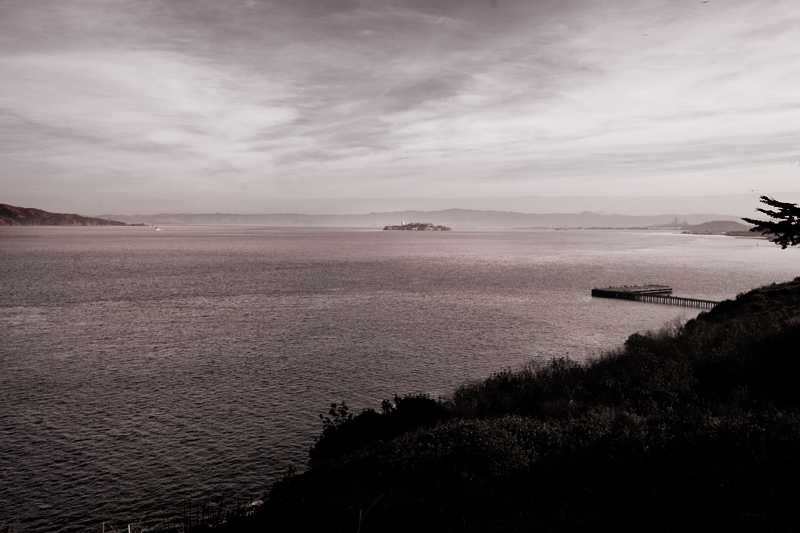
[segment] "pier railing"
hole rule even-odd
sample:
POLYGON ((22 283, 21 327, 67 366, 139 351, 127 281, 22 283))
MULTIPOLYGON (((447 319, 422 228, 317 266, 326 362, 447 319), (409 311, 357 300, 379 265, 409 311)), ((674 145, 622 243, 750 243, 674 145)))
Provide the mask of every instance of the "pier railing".
POLYGON ((699 308, 704 309, 710 309, 716 306, 720 302, 708 300, 670 296, 662 292, 661 294, 649 293, 642 291, 632 291, 610 288, 608 289, 592 289, 592 296, 597 297, 632 300, 667 305, 674 305, 699 308))

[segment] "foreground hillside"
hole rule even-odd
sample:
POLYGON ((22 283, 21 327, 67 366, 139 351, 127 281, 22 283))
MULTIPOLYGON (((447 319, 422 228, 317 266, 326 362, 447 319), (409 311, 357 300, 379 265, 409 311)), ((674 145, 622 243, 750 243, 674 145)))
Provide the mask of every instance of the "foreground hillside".
POLYGON ((33 208, 27 208, 17 207, 5 204, 0 204, 0 226, 124 226, 129 225, 123 222, 90 217, 86 217, 74 214, 53 213, 33 208))
POLYGON ((650 334, 633 334, 621 348, 583 366, 565 359, 496 374, 482 382, 465 385, 441 402, 414 396, 385 401, 380 411, 368 410, 353 417, 342 404, 332 406, 324 430, 310 456, 310 467, 302 474, 291 473, 273 486, 263 506, 246 519, 230 517, 226 529, 236 531, 593 531, 603 527, 626 531, 731 530, 788 531, 800 527, 800 386, 800 280, 746 292, 687 323, 650 334))

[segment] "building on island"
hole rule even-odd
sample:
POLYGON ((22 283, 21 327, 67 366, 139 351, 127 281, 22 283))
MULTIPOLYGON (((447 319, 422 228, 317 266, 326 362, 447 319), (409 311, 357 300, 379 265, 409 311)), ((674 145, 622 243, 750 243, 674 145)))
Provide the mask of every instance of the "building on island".
POLYGON ((450 227, 440 225, 436 226, 429 222, 427 223, 406 223, 402 221, 401 225, 389 225, 382 228, 385 230, 394 230, 417 231, 451 231, 450 227))

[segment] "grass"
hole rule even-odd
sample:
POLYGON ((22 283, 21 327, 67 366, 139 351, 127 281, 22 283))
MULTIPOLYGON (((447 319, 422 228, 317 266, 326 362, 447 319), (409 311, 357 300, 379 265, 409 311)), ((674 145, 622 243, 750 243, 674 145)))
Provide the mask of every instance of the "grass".
POLYGON ((796 382, 800 369, 800 280, 749 291, 684 324, 674 323, 657 332, 631 335, 623 346, 583 365, 564 358, 497 373, 482 381, 463 385, 443 400, 411 395, 384 402, 380 411, 369 409, 354 416, 344 403, 332 405, 304 473, 290 472, 273 486, 264 503, 252 515, 220 528, 231 531, 567 531, 670 531, 683 529, 789 531, 800 528, 800 413, 800 389, 796 382))
POLYGON ((0 533, 19 533, 21 530, 21 525, 19 519, 17 519, 6 528, 6 523, 4 520, 0 525, 0 533))
MULTIPOLYGON (((143 527, 140 519, 138 523, 134 524, 128 524, 125 528, 121 529, 117 529, 110 523, 108 527, 109 532, 114 533, 123 533, 127 531, 127 533, 145 533, 148 529, 147 527, 143 527)), ((106 522, 103 522, 102 527, 102 533, 106 533, 106 522)))
MULTIPOLYGON (((109 521, 104 522, 97 528, 104 533, 144 533, 148 531, 158 531, 164 533, 194 533, 210 531, 235 530, 238 526, 247 521, 254 511, 258 502, 253 504, 253 498, 239 499, 230 502, 221 498, 215 501, 207 500, 200 503, 184 501, 180 518, 162 519, 160 524, 157 520, 146 520, 147 524, 143 524, 144 518, 135 523, 124 523, 121 527, 109 521)), ((4 533, 1 525, 0 527, 0 533, 4 533)))

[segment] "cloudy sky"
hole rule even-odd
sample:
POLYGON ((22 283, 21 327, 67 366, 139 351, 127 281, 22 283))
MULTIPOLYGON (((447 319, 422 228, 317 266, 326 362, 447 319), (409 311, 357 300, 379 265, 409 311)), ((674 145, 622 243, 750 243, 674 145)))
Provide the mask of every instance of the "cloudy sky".
POLYGON ((688 197, 781 193, 786 201, 800 201, 800 4, 793 0, 253 0, 0 0, 0 202, 61 212, 140 214, 164 212, 267 212, 312 201, 318 212, 342 199, 575 197, 688 197))

